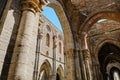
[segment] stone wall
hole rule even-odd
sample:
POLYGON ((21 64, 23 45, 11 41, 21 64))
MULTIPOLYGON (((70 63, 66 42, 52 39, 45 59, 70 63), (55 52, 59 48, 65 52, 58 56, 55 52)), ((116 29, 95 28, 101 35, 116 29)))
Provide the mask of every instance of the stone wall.
POLYGON ((40 48, 41 46, 40 53, 41 53, 40 56, 40 61, 39 66, 40 64, 39 69, 40 67, 44 62, 46 60, 48 60, 52 68, 54 68, 53 65, 54 67, 53 62, 54 58, 55 59, 55 63, 56 67, 55 68, 57 72, 58 67, 61 65, 64 70, 64 66, 65 68, 64 63, 65 65, 64 61, 64 38, 63 33, 58 30, 51 22, 42 15, 40 15, 40 24, 39 29, 40 27, 40 32, 42 32, 42 37, 41 42, 40 46, 41 44, 40 48), (49 34, 50 38, 50 44, 48 47, 46 44, 46 35, 49 34), (54 54, 54 42, 53 37, 56 36, 57 36, 56 44, 57 46, 56 45, 56 50, 54 54), (61 52, 60 54, 59 47, 59 43, 61 43, 61 52))
MULTIPOLYGON (((19 24, 21 13, 20 8, 19 4, 20 6, 20 0, 15 0, 11 1, 12 0, 8 1, 8 4, 7 2, 6 8, 4 12, 5 12, 7 13, 3 13, 8 15, 1 20, 5 20, 3 21, 3 25, 1 25, 2 29, 0 36, 0 73, 2 72, 2 74, 1 73, 0 75, 2 75, 2 78, 4 80, 6 79, 8 72, 8 70, 9 68, 12 55, 12 53, 14 46, 16 38, 17 32, 18 26, 19 28, 19 24)), ((4 16, 6 15, 2 15, 4 16)))

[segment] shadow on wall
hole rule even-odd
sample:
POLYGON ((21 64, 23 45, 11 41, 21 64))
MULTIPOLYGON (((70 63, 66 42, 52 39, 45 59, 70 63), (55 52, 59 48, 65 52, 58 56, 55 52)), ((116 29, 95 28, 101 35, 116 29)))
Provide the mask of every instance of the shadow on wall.
POLYGON ((3 65, 3 67, 0 79, 3 80, 7 80, 8 76, 9 69, 10 67, 11 61, 13 54, 13 52, 15 44, 18 31, 20 20, 21 15, 20 6, 20 0, 13 0, 13 1, 10 7, 8 14, 12 12, 13 11, 12 15, 13 13, 13 15, 10 16, 14 17, 14 24, 11 37, 10 38, 10 39, 6 53, 3 65))

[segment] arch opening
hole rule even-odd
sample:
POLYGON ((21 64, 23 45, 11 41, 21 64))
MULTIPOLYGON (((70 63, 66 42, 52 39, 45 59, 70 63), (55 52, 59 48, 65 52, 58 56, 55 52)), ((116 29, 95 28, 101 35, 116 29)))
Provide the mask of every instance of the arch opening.
POLYGON ((50 76, 51 74, 51 66, 48 60, 47 60, 41 65, 40 70, 38 80, 51 80, 50 76))
POLYGON ((102 19, 103 21, 108 20, 112 20, 118 22, 120 22, 120 14, 118 12, 112 11, 103 11, 105 12, 100 12, 92 15, 88 17, 81 27, 80 27, 79 31, 81 32, 79 33, 84 32, 88 33, 88 32, 94 24, 100 21, 100 23, 102 19))
POLYGON ((110 70, 110 74, 111 80, 119 80, 120 78, 120 70, 118 68, 114 67, 113 66, 110 70))
POLYGON ((60 80, 60 77, 58 73, 56 75, 56 80, 60 80))
MULTIPOLYGON (((70 26, 64 11, 61 5, 58 1, 52 1, 54 2, 49 1, 49 3, 45 6, 42 8, 48 7, 52 9, 56 14, 56 15, 58 18, 60 25, 61 23, 61 28, 60 29, 63 33, 64 37, 64 41, 65 45, 64 44, 65 48, 64 46, 65 49, 63 50, 67 51, 71 49, 73 49, 74 45, 73 42, 73 38, 70 26)), ((51 16, 51 14, 48 15, 51 16)), ((53 17, 51 18, 55 19, 53 17)), ((55 21, 56 20, 54 20, 54 21, 55 21)))
MULTIPOLYGON (((69 71, 70 69, 72 72, 72 68, 73 69, 71 65, 73 65, 72 61, 70 61, 74 58, 70 58, 73 57, 70 55, 73 55, 73 52, 72 51, 74 47, 73 36, 73 34, 72 34, 70 26, 67 18, 63 8, 60 2, 55 0, 53 1, 51 3, 51 1, 47 4, 45 5, 48 7, 52 8, 55 12, 60 22, 63 32, 64 38, 61 38, 62 41, 63 39, 65 44, 61 44, 61 46, 64 48, 62 48, 60 53, 64 53, 62 54, 58 54, 62 56, 63 54, 65 59, 65 56, 66 57, 66 58, 65 61, 66 59, 66 63, 64 64, 66 67, 66 71, 65 69, 66 73, 68 73, 70 74, 68 75, 72 77, 68 77, 67 76, 68 79, 71 78, 72 80, 73 76, 73 72, 69 73, 69 71), (66 56, 69 56, 69 57, 67 57, 66 56), (65 52, 65 55, 64 54, 65 52), (70 68, 67 68, 68 67, 70 68)), ((64 59, 62 58, 60 58, 59 57, 59 61, 64 61, 62 60, 60 59, 64 59)), ((53 32, 53 33, 55 36, 57 35, 53 32)), ((59 47, 59 43, 57 43, 58 45, 59 47)), ((58 38, 58 35, 57 36, 58 38)))
POLYGON ((56 79, 57 80, 63 80, 64 78, 64 74, 62 66, 61 65, 57 68, 56 79))
POLYGON ((110 76, 110 74, 115 77, 116 75, 112 73, 117 69, 114 68, 109 71, 107 71, 108 69, 107 68, 109 67, 106 67, 110 64, 116 63, 116 62, 120 63, 120 58, 119 60, 120 54, 120 48, 115 45, 109 43, 105 43, 101 48, 99 51, 98 56, 99 61, 100 65, 100 70, 103 76, 103 80, 109 80, 107 79, 114 80, 118 80, 116 79, 112 79, 114 78, 110 76))

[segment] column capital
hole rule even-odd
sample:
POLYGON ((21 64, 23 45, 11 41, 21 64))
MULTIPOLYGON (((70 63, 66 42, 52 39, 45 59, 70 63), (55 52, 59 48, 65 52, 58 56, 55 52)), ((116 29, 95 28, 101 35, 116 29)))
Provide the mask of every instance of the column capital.
POLYGON ((82 51, 84 59, 87 60, 89 60, 90 56, 89 50, 87 49, 83 49, 82 51))
POLYGON ((42 6, 41 2, 38 1, 40 0, 22 0, 21 3, 22 8, 23 12, 25 10, 31 11, 35 13, 41 11, 42 10, 42 6))
POLYGON ((42 39, 43 36, 43 32, 41 32, 38 34, 40 39, 42 39))
POLYGON ((53 44, 54 42, 53 48, 56 48, 57 46, 57 36, 55 34, 53 37, 53 44))

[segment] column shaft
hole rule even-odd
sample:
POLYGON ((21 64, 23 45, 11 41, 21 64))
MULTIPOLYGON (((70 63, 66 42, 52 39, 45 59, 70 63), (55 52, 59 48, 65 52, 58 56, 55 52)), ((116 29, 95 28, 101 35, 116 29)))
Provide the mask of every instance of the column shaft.
POLYGON ((84 62, 86 71, 86 74, 87 80, 93 80, 92 76, 91 65, 90 50, 89 52, 87 41, 87 35, 84 31, 81 38, 82 45, 81 45, 83 57, 84 62))
POLYGON ((32 33, 34 25, 35 17, 34 13, 29 11, 23 11, 22 17, 21 19, 20 28, 17 39, 18 40, 18 44, 16 45, 16 49, 15 53, 17 54, 17 64, 15 70, 15 74, 14 79, 17 80, 29 80, 27 79, 31 80, 32 79, 28 78, 28 76, 32 71, 31 66, 33 66, 33 63, 31 63, 35 60, 32 60, 30 56, 31 56, 31 51, 32 53, 31 49, 32 43, 32 33))
POLYGON ((80 54, 79 50, 75 49, 74 52, 75 58, 74 56, 75 62, 75 67, 76 75, 75 75, 77 80, 81 80, 83 78, 81 78, 80 65, 80 60, 79 62, 80 58, 79 60, 80 56, 79 54, 80 54))
POLYGON ((9 79, 7 80, 33 80, 33 74, 34 68, 35 56, 36 46, 37 36, 38 24, 39 14, 36 13, 39 12, 41 8, 41 6, 38 0, 21 0, 22 14, 19 28, 16 41, 14 50, 11 63, 12 63, 10 67, 9 75, 9 79))
POLYGON ((51 79, 56 80, 56 72, 57 74, 56 69, 56 54, 57 42, 57 37, 55 35, 53 38, 53 78, 51 79))

